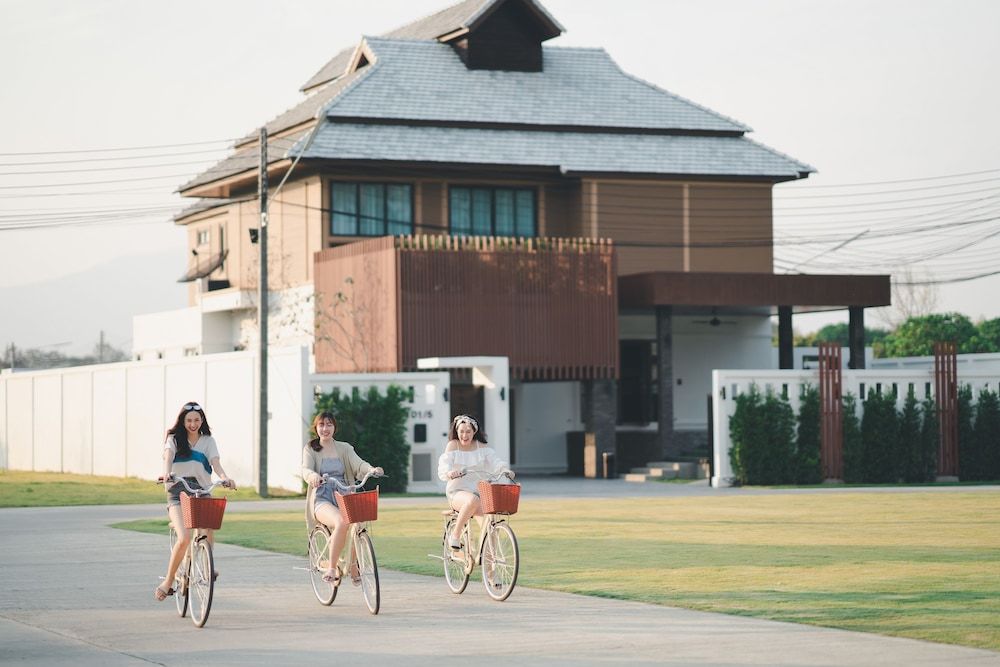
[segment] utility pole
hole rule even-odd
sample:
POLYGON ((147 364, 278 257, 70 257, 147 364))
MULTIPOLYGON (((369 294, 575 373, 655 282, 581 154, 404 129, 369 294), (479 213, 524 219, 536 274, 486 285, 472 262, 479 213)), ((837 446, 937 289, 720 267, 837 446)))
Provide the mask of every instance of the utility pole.
POLYGON ((98 352, 98 363, 104 363, 104 352, 105 348, 104 337, 104 332, 102 329, 100 332, 98 352))
POLYGON ((258 324, 259 338, 259 383, 258 406, 259 421, 258 468, 258 494, 263 497, 268 497, 268 424, 269 420, 267 395, 268 389, 268 290, 267 234, 268 214, 268 200, 267 147, 268 135, 266 127, 261 127, 260 134, 259 204, 260 214, 259 247, 258 324))

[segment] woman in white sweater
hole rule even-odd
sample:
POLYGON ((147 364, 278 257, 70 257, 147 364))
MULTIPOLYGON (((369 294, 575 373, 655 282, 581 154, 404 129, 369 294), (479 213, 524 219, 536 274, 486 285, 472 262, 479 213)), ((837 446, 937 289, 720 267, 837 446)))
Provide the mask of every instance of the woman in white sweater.
POLYGON ((507 473, 512 479, 514 475, 509 469, 508 464, 500 459, 493 448, 488 446, 485 433, 480 430, 478 422, 468 415, 459 415, 454 418, 449 431, 449 441, 438 463, 438 477, 447 482, 446 493, 450 506, 459 513, 458 519, 454 524, 454 531, 449 537, 449 546, 456 550, 461 548, 461 535, 468 520, 474 515, 481 516, 480 500, 477 485, 480 480, 487 480, 501 473, 507 473))

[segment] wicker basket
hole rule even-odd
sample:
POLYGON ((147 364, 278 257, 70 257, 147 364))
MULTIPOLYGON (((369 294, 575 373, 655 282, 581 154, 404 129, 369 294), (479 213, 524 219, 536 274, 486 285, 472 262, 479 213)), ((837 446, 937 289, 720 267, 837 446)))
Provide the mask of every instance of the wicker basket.
POLYGON ((478 488, 481 500, 483 514, 512 514, 517 513, 520 490, 520 484, 497 484, 484 481, 479 481, 478 488))
POLYGON ((343 495, 339 492, 335 492, 337 504, 346 519, 350 523, 358 523, 377 520, 378 496, 378 487, 374 490, 343 495))
POLYGON ((193 497, 185 492, 180 492, 180 498, 183 523, 185 528, 220 529, 227 501, 225 497, 214 498, 210 497, 193 497))

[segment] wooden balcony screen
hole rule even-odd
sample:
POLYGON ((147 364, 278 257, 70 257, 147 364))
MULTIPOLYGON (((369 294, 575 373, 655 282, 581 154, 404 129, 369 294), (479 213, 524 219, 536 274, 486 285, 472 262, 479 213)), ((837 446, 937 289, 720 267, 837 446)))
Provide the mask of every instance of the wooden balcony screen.
POLYGON ((616 258, 611 242, 580 239, 522 239, 485 237, 410 236, 378 238, 320 252, 316 259, 317 300, 328 303, 349 276, 355 296, 355 324, 339 321, 352 309, 342 308, 337 322, 317 311, 316 369, 327 373, 357 369, 342 353, 351 337, 366 340, 370 371, 414 370, 418 358, 452 356, 508 356, 512 377, 528 380, 568 380, 618 377, 616 258), (366 321, 357 314, 369 314, 366 321))

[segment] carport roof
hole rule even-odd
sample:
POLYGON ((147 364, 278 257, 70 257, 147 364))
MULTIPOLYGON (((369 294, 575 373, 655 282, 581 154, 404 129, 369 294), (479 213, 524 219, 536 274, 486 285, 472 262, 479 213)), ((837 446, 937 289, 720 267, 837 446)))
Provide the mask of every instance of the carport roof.
POLYGON ((890 275, 845 275, 741 273, 650 272, 619 277, 618 286, 620 308, 644 308, 658 306, 756 306, 873 307, 891 305, 890 275))

